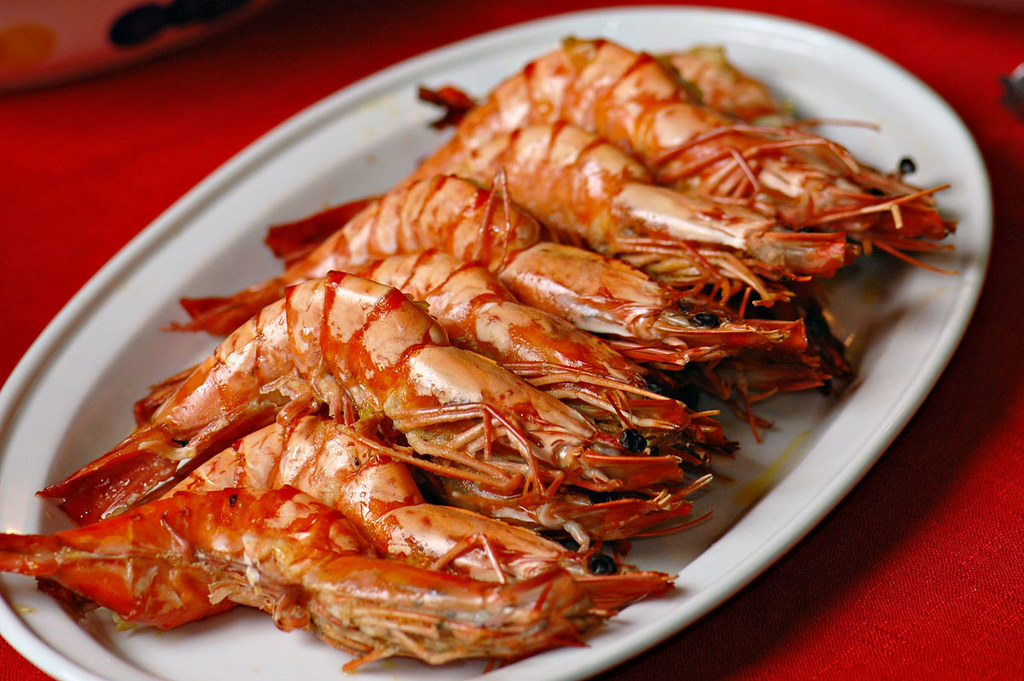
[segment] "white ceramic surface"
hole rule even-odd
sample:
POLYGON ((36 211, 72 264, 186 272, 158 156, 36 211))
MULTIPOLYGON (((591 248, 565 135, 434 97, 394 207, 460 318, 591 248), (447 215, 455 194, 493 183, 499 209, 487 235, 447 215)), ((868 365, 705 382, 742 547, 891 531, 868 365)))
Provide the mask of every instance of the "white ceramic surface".
MULTIPOLYGON (((991 237, 991 211, 987 176, 971 136, 945 102, 898 66, 848 39, 816 28, 762 15, 696 8, 589 11, 510 28, 444 48, 386 70, 319 103, 253 144, 181 199, 98 273, 47 328, 0 392, 0 529, 9 532, 53 531, 65 522, 32 494, 103 452, 131 428, 131 403, 154 381, 201 357, 214 345, 210 338, 159 333, 159 325, 179 316, 179 296, 225 293, 262 278, 277 266, 261 244, 267 225, 303 216, 338 201, 383 191, 411 169, 415 160, 440 143, 427 124, 438 112, 416 101, 416 86, 455 83, 478 95, 568 35, 608 37, 653 52, 701 42, 723 43, 736 63, 769 82, 804 115, 869 121, 881 125, 881 132, 839 127, 826 130, 874 165, 890 169, 909 154, 920 168, 912 178, 918 185, 953 184, 940 198, 944 213, 960 222, 955 253, 930 256, 932 263, 960 271, 956 276, 936 274, 881 257, 849 269, 829 286, 841 336, 852 335, 860 381, 838 399, 812 394, 773 399, 760 413, 777 424, 758 445, 741 423, 727 422, 728 433, 744 445, 735 461, 718 463, 724 481, 700 500, 699 510, 714 510, 712 520, 684 534, 637 542, 633 557, 641 566, 679 574, 671 596, 634 605, 589 638, 589 648, 553 651, 486 674, 487 681, 518 678, 579 679, 608 668, 680 630, 740 589, 807 533, 863 475, 917 410, 952 355, 970 318, 984 277, 991 237)), ((347 658, 303 633, 283 634, 259 613, 237 611, 163 635, 147 629, 117 632, 100 616, 77 625, 26 578, 0 577, 0 633, 40 668, 62 681, 271 679, 276 678, 337 679, 347 658)), ((466 663, 435 670, 411 661, 388 661, 363 668, 360 679, 463 679, 480 677, 484 666, 466 663)))

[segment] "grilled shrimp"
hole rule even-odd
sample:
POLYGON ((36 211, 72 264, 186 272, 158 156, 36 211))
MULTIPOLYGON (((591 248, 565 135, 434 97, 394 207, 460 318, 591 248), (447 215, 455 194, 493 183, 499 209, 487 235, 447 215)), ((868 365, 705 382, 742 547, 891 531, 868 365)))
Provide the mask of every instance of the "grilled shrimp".
POLYGON ((494 194, 462 179, 439 176, 419 182, 407 183, 392 190, 351 217, 347 204, 318 213, 287 227, 303 233, 310 231, 331 232, 311 253, 291 263, 281 275, 255 285, 230 297, 185 299, 181 302, 193 321, 170 327, 185 330, 202 330, 221 335, 230 333, 260 309, 282 297, 287 286, 325 275, 328 271, 357 269, 392 255, 415 253, 429 249, 442 250, 468 262, 481 262, 494 272, 501 270, 507 258, 549 236, 547 231, 534 219, 494 194))
POLYGON ((438 176, 402 184, 347 224, 310 254, 278 276, 225 298, 194 299, 183 304, 194 320, 174 328, 228 332, 256 310, 283 295, 285 287, 332 269, 353 270, 391 255, 438 249, 465 260, 485 264, 521 301, 566 318, 584 331, 615 336, 622 352, 628 359, 644 363, 654 356, 663 364, 685 365, 688 361, 711 361, 755 347, 778 347, 787 353, 804 341, 800 322, 782 324, 744 320, 720 307, 702 310, 712 304, 704 296, 688 296, 618 260, 564 244, 546 242, 543 227, 500 195, 461 178, 438 176))
MULTIPOLYGON (((431 570, 441 570, 479 580, 500 582, 529 579, 558 567, 569 571, 599 608, 618 609, 641 597, 663 592, 669 580, 664 574, 634 569, 596 551, 572 552, 534 532, 461 509, 426 503, 407 466, 393 456, 400 447, 383 442, 377 419, 363 420, 349 426, 318 416, 307 416, 287 426, 276 423, 249 435, 205 462, 174 489, 195 492, 226 488, 273 489, 290 485, 341 511, 381 556, 431 570)), ((407 450, 397 456, 409 457, 407 450)))
POLYGON ((431 476, 431 485, 436 495, 446 503, 518 526, 538 531, 564 532, 584 549, 590 546, 590 538, 599 538, 606 541, 663 535, 680 531, 702 521, 706 515, 693 516, 692 496, 712 483, 712 475, 706 474, 692 479, 687 485, 652 487, 645 496, 629 492, 593 492, 576 488, 565 488, 554 503, 540 504, 521 496, 506 495, 487 490, 472 482, 451 477, 431 476))
POLYGON ((802 321, 753 320, 741 318, 707 296, 696 294, 686 295, 654 280, 639 270, 622 261, 578 248, 544 241, 522 253, 500 273, 500 279, 520 301, 561 316, 581 328, 607 337, 610 345, 637 362, 673 369, 695 362, 714 363, 754 350, 790 357, 798 357, 813 364, 814 359, 806 355, 806 336, 802 321))
MULTIPOLYGON (((680 79, 679 83, 694 100, 715 111, 741 121, 780 124, 791 120, 786 105, 778 101, 767 85, 739 69, 728 59, 723 46, 699 44, 681 51, 668 52, 655 56, 664 68, 680 79)), ((445 111, 445 116, 432 125, 440 129, 456 125, 479 103, 457 87, 450 85, 436 89, 420 87, 419 96, 423 101, 442 107, 445 111)))
POLYGON ((787 297, 785 287, 769 287, 764 281, 831 276, 854 258, 856 250, 842 234, 803 234, 777 229, 775 220, 743 206, 720 203, 698 195, 656 186, 646 169, 627 154, 594 135, 572 125, 561 123, 549 126, 528 126, 469 146, 457 135, 418 168, 414 177, 445 171, 484 183, 501 173, 512 199, 565 239, 584 243, 594 250, 647 267, 671 283, 701 287, 707 284, 719 287, 725 300, 737 291, 736 281, 755 290, 764 301, 787 297))
POLYGON ((556 646, 578 643, 580 634, 611 613, 594 607, 569 574, 557 569, 511 584, 487 583, 377 558, 341 513, 290 487, 267 491, 232 489, 202 493, 181 492, 95 524, 50 535, 0 535, 0 570, 37 577, 51 585, 50 592, 71 601, 68 591, 110 609, 126 620, 168 629, 239 604, 267 611, 282 630, 307 629, 329 644, 358 656, 343 666, 348 671, 373 660, 395 656, 414 657, 431 664, 476 657, 513 660, 556 646))
POLYGON ((621 437, 634 440, 631 448, 642 451, 651 440, 661 447, 685 437, 687 448, 719 450, 729 447, 717 423, 707 414, 695 414, 680 402, 651 391, 643 369, 625 359, 602 340, 541 309, 521 304, 485 266, 470 264, 441 251, 427 251, 420 254, 392 256, 355 273, 369 279, 398 288, 411 298, 427 303, 431 314, 444 326, 454 344, 487 356, 531 383, 573 406, 610 432, 619 433, 624 427, 635 430, 621 437))
POLYGON ((639 490, 656 484, 682 481, 678 457, 634 455, 571 408, 475 353, 450 346, 442 326, 397 290, 345 273, 335 272, 290 288, 286 297, 268 307, 229 336, 154 414, 153 419, 104 456, 41 493, 62 500, 62 508, 78 521, 95 519, 126 509, 179 478, 218 450, 211 445, 244 426, 251 431, 276 419, 283 424, 324 407, 331 416, 350 423, 359 414, 378 414, 390 418, 417 454, 406 461, 446 476, 464 477, 500 493, 529 496, 539 505, 549 500, 564 483, 598 491, 639 490))
POLYGON ((486 102, 465 114, 455 134, 464 146, 477 147, 497 136, 527 125, 565 121, 605 138, 642 161, 659 183, 690 189, 721 200, 745 203, 795 229, 842 231, 855 240, 899 250, 930 250, 955 227, 938 216, 932 195, 943 187, 920 189, 861 164, 838 143, 796 127, 773 128, 739 123, 700 104, 674 74, 652 55, 637 53, 607 40, 567 39, 562 48, 536 60, 494 90, 486 102))
MULTIPOLYGON (((737 68, 727 57, 724 47, 719 45, 699 44, 684 50, 659 54, 655 57, 669 73, 679 78, 679 83, 694 100, 715 111, 740 121, 781 124, 791 120, 786 106, 775 97, 767 85, 737 68)), ((458 124, 477 103, 473 98, 459 88, 449 85, 438 89, 420 88, 419 95, 422 100, 445 109, 445 116, 433 125, 441 129, 458 124)))
POLYGON ((750 122, 777 123, 785 122, 788 117, 785 106, 778 101, 767 86, 739 69, 729 61, 723 47, 715 45, 696 45, 686 50, 659 55, 658 59, 664 65, 677 72, 684 85, 691 84, 696 88, 699 100, 704 106, 738 120, 750 122))

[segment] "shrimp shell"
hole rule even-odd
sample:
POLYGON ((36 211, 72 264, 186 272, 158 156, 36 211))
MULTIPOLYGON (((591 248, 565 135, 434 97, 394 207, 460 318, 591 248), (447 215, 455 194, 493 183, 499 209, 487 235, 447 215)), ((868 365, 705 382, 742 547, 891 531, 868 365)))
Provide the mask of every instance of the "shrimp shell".
POLYGON ((700 95, 700 101, 707 107, 736 119, 750 122, 761 121, 784 122, 788 117, 785 106, 778 101, 767 86, 739 69, 728 60, 724 47, 717 45, 694 45, 688 49, 659 55, 658 59, 663 64, 676 71, 682 80, 695 86, 700 95))

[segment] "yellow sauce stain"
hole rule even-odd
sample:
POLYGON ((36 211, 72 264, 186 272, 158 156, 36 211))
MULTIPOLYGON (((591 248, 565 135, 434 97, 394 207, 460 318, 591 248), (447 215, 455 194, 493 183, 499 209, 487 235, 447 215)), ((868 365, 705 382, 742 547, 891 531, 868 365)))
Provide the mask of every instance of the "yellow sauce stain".
MULTIPOLYGON (((864 355, 866 345, 870 334, 870 328, 867 333, 851 333, 843 341, 846 351, 846 356, 851 366, 858 367, 864 355)), ((865 308, 873 308, 882 298, 883 292, 882 283, 879 278, 872 276, 865 280, 860 291, 860 297, 865 308)), ((830 315, 825 318, 833 330, 839 327, 830 315)))
POLYGON ((33 23, 21 23, 3 27, 0 31, 0 68, 16 68, 34 65, 47 59, 56 49, 57 36, 54 30, 44 25, 33 23))
POLYGON ((795 437, 788 447, 783 451, 777 459, 773 462, 755 478, 749 481, 737 492, 736 501, 740 507, 745 507, 751 504, 764 494, 766 490, 798 449, 805 438, 809 435, 811 431, 804 431, 795 437))
POLYGON ((111 615, 115 631, 126 631, 135 629, 139 625, 124 619, 115 612, 110 612, 111 615))
POLYGON ((881 299, 882 293, 882 285, 880 280, 876 277, 871 276, 865 281, 860 291, 862 300, 866 306, 874 305, 881 299))

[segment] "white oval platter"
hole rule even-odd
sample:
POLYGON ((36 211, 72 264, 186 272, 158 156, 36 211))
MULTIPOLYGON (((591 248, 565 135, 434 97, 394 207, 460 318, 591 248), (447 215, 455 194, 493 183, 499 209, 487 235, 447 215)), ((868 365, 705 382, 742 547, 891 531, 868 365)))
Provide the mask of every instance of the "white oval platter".
MULTIPOLYGON (((278 266, 261 244, 266 226, 304 216, 335 202, 381 192, 403 176, 442 139, 427 126, 438 112, 416 100, 417 86, 455 83, 477 96, 568 36, 607 37, 641 50, 666 51, 699 42, 724 44, 735 63, 768 82, 804 116, 865 121, 880 125, 880 132, 839 126, 826 130, 871 164, 892 169, 904 155, 912 157, 919 168, 914 183, 953 185, 939 196, 943 212, 959 222, 954 253, 932 256, 931 263, 960 272, 950 277, 881 258, 851 268, 828 287, 842 336, 853 337, 859 382, 838 399, 815 394, 775 398, 758 413, 776 422, 760 445, 740 423, 728 423, 729 434, 744 445, 736 460, 717 464, 726 481, 698 501, 700 510, 714 510, 711 520, 686 533, 637 542, 632 558, 642 566, 679 575, 672 595, 636 604, 588 638, 588 647, 552 651, 488 673, 487 681, 524 678, 581 679, 608 668, 679 631, 739 590, 803 537, 858 482, 916 411, 953 354, 974 310, 986 269, 991 237, 991 209, 987 176, 975 144, 959 119, 937 95, 893 62, 835 33, 766 15, 697 8, 641 8, 604 10, 556 17, 498 31, 423 55, 348 87, 286 122, 231 160, 164 213, 97 274, 54 320, 19 364, 0 394, 0 529, 7 532, 47 532, 65 527, 64 520, 33 494, 103 452, 131 429, 131 405, 147 385, 202 357, 214 345, 210 338, 158 332, 160 325, 179 316, 179 296, 223 294, 264 278, 278 266)), ((43 670, 61 681, 120 681, 302 678, 339 680, 346 657, 304 633, 283 634, 263 614, 239 610, 162 635, 146 628, 118 632, 99 614, 77 624, 24 577, 0 577, 0 634, 43 670)), ((410 661, 388 661, 360 669, 361 679, 468 679, 482 676, 483 664, 467 663, 435 669, 410 661)))

